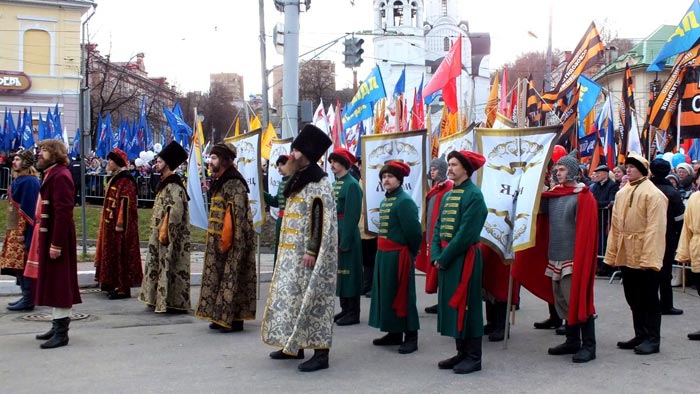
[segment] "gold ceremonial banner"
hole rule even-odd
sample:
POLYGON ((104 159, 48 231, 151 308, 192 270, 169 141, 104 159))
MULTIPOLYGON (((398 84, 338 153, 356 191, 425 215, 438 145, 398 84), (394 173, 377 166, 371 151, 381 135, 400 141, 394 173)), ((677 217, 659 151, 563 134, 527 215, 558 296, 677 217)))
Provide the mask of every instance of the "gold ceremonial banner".
POLYGON ((265 217, 263 214, 263 196, 261 158, 261 130, 257 129, 235 137, 224 138, 224 142, 228 143, 236 147, 237 153, 237 157, 234 162, 237 168, 246 180, 250 189, 249 196, 249 202, 253 218, 254 226, 257 228, 264 224, 265 217))
POLYGON ((444 157, 445 159, 450 152, 463 150, 474 151, 474 134, 473 127, 471 127, 466 130, 460 132, 440 139, 439 144, 438 157, 444 157))
POLYGON ((364 191, 365 233, 376 236, 379 223, 379 207, 385 196, 385 192, 382 187, 379 175, 381 168, 390 161, 398 159, 410 167, 410 175, 404 178, 403 188, 417 204, 419 211, 419 221, 422 216, 423 204, 427 190, 427 165, 425 160, 427 130, 419 130, 419 131, 366 135, 362 137, 362 186, 364 191))
MULTIPOLYGON (((277 159, 281 156, 291 154, 291 144, 294 138, 288 138, 286 139, 273 139, 271 148, 270 159, 268 163, 268 193, 272 195, 273 197, 277 195, 278 190, 282 177, 279 173, 276 165, 277 159)), ((270 215, 276 220, 279 216, 279 208, 270 207, 270 215)))
POLYGON ((488 210, 488 214, 484 228, 481 233, 482 241, 500 254, 504 261, 513 263, 515 252, 533 247, 536 233, 535 225, 547 168, 553 148, 558 140, 562 126, 549 126, 547 127, 507 129, 488 129, 476 128, 475 133, 477 151, 485 156, 487 164, 478 172, 477 183, 482 191, 488 210))

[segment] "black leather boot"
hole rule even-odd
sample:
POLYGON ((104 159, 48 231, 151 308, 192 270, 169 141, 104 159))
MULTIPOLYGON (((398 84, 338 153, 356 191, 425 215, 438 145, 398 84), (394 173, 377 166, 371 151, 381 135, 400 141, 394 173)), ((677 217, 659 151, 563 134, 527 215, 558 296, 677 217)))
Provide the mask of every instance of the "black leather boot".
POLYGON ((46 332, 42 334, 38 334, 34 337, 38 340, 47 340, 53 337, 55 333, 57 325, 56 320, 52 320, 52 328, 46 332))
POLYGON ((700 331, 696 331, 698 332, 695 332, 687 334, 688 339, 691 340, 696 341, 700 340, 700 331))
POLYGON ((554 304, 548 304, 549 308, 549 313, 550 315, 548 319, 544 321, 534 323, 534 328, 539 329, 556 329, 562 325, 562 319, 558 317, 554 304))
POLYGON ((219 332, 223 333, 227 333, 238 332, 243 331, 243 321, 241 320, 236 320, 238 321, 233 321, 230 327, 229 328, 223 327, 219 328, 219 332))
POLYGON ((625 350, 633 349, 637 346, 641 344, 647 336, 646 330, 643 319, 643 313, 639 311, 633 309, 632 312, 634 332, 635 332, 635 336, 631 339, 627 341, 623 341, 617 342, 617 347, 621 349, 627 349, 625 350))
POLYGON ((270 358, 278 360, 291 359, 303 359, 304 357, 304 350, 302 349, 298 350, 297 356, 285 354, 281 348, 280 350, 270 353, 269 356, 270 358))
POLYGON ((488 337, 489 341, 494 342, 503 341, 505 336, 505 329, 507 317, 507 303, 503 302, 497 302, 493 304, 495 325, 493 332, 490 333, 488 337))
POLYGON ((466 358, 466 354, 463 351, 463 339, 455 339, 456 345, 457 355, 447 359, 443 360, 438 363, 438 369, 452 369, 466 358))
MULTIPOLYGON (((21 274, 18 273, 16 277, 16 283, 20 288, 21 290, 21 283, 24 278, 21 274)), ((8 306, 12 306, 18 303, 23 300, 24 296, 21 296, 20 298, 14 301, 9 302, 8 305, 8 306)))
POLYGON ((660 310, 655 312, 647 312, 645 315, 645 325, 648 336, 643 342, 634 348, 634 353, 641 355, 647 355, 657 353, 660 351, 660 338, 661 316, 660 310))
POLYGON ((299 365, 298 368, 301 372, 311 372, 323 369, 329 368, 329 349, 316 349, 311 359, 299 365))
POLYGON ((346 305, 347 309, 345 315, 340 318, 336 322, 338 326, 345 326, 359 324, 360 322, 360 297, 358 296, 356 297, 352 297, 346 298, 346 305))
POLYGON ((376 346, 388 346, 401 345, 403 342, 403 337, 402 333, 390 332, 380 338, 374 339, 372 343, 376 346))
POLYGON ((587 322, 580 325, 581 329, 582 345, 580 350, 571 358, 574 363, 584 363, 596 359, 596 346, 595 331, 594 318, 590 317, 587 322))
POLYGON ((43 349, 48 349, 60 347, 67 345, 69 341, 68 334, 70 321, 70 317, 59 319, 53 319, 56 323, 56 327, 54 335, 46 342, 39 346, 43 349))
POLYGON ((405 331, 405 339, 399 347, 398 352, 401 354, 409 354, 414 352, 418 349, 417 340, 418 334, 417 336, 417 331, 405 331))
POLYGON ((465 355, 464 359, 452 368, 455 374, 467 374, 482 370, 481 362, 482 354, 482 337, 476 338, 465 338, 462 343, 462 350, 465 355))
POLYGON ((8 310, 13 311, 32 311, 34 308, 34 303, 31 296, 31 280, 22 276, 18 276, 17 281, 19 282, 22 293, 22 298, 15 304, 7 307, 8 310))
POLYGON ((566 324, 566 341, 563 343, 554 347, 548 349, 548 354, 553 355, 559 355, 574 354, 578 352, 581 346, 580 331, 580 325, 572 325, 566 324))
POLYGON ((347 301, 348 299, 344 297, 339 297, 339 303, 341 308, 341 312, 340 312, 334 316, 334 322, 336 322, 344 316, 347 312, 347 301))

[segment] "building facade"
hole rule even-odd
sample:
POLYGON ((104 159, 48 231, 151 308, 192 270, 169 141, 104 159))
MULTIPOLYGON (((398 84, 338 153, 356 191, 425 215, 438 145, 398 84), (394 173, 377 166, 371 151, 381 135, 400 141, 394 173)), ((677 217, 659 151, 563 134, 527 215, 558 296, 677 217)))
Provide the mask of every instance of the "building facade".
POLYGON ((53 109, 57 105, 68 135, 71 139, 78 126, 79 113, 78 109, 81 78, 81 25, 83 17, 93 5, 93 1, 83 0, 56 0, 50 1, 28 0, 16 0, 8 1, 0 0, 0 76, 3 83, 0 87, 0 110, 7 108, 14 114, 25 108, 32 108, 35 125, 40 113, 45 115, 48 109, 53 109))
POLYGON ((210 74, 210 87, 215 84, 220 84, 231 96, 235 100, 239 101, 244 99, 244 83, 243 76, 235 73, 219 73, 215 74, 210 74))
MULTIPOLYGON (((335 72, 335 62, 328 60, 312 60, 301 62, 299 66, 299 101, 306 100, 313 102, 317 106, 319 98, 323 100, 326 107, 331 104, 336 93, 335 72)), ((276 65, 272 71, 272 77, 273 81, 271 86, 273 107, 276 111, 282 107, 283 88, 283 65, 276 65)))

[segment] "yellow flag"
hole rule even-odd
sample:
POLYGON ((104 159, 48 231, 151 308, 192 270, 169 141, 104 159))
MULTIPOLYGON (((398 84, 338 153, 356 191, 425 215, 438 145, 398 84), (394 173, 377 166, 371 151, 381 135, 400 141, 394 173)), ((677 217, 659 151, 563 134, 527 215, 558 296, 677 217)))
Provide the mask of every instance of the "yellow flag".
POLYGON ((261 157, 269 160, 270 158, 272 143, 272 141, 277 139, 277 135, 275 130, 271 122, 268 122, 268 126, 266 130, 262 135, 261 148, 261 157))
POLYGON ((498 73, 496 73, 494 79, 494 80, 488 99, 485 110, 486 114, 486 127, 491 128, 495 122, 498 108, 498 96, 499 84, 498 73))
POLYGON ((234 136, 239 136, 240 134, 240 118, 238 117, 236 117, 235 124, 234 136))
POLYGON ((195 150, 197 157, 197 162, 200 166, 202 162, 202 158, 201 156, 204 145, 204 135, 203 131, 202 122, 198 120, 196 127, 195 134, 193 140, 193 146, 195 150))
POLYGON ((252 120, 251 119, 250 126, 250 130, 248 131, 252 131, 258 129, 262 129, 261 122, 257 115, 256 114, 252 120))

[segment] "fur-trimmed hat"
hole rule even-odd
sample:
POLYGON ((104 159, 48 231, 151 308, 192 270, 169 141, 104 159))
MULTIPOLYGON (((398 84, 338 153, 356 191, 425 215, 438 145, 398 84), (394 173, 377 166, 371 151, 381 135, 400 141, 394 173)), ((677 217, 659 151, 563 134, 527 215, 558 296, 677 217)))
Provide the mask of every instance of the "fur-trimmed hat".
POLYGON ((566 155, 561 157, 556 163, 556 165, 563 166, 567 168, 567 181, 572 180, 576 180, 576 176, 578 175, 580 171, 579 164, 577 158, 577 150, 573 149, 570 153, 566 155))
POLYGON ((405 176, 408 176, 410 173, 410 167, 406 164, 400 161, 394 160, 390 161, 383 166, 379 173, 380 181, 382 178, 384 173, 389 173, 395 176, 402 183, 405 176))
POLYGON ((126 167, 128 162, 128 158, 126 153, 120 149, 116 148, 109 152, 106 159, 111 160, 120 167, 126 167))
POLYGON ((324 132, 314 125, 306 124, 291 144, 291 149, 299 151, 312 163, 316 163, 328 149, 332 145, 332 141, 324 132))
POLYGON ((36 160, 36 157, 32 149, 27 149, 25 150, 19 150, 15 155, 20 157, 21 161, 22 161, 21 165, 22 169, 26 169, 34 165, 36 160))
POLYGON ((461 164, 467 172, 468 176, 470 176, 484 165, 486 161, 485 157, 481 154, 464 150, 459 151, 453 151, 448 154, 448 161, 453 158, 456 158, 461 164))
POLYGON ((638 169, 643 176, 647 176, 649 172, 649 162, 642 156, 634 152, 630 152, 625 162, 625 165, 632 165, 638 169))
POLYGON ((156 155, 159 157, 167 164, 169 168, 173 171, 187 159, 188 155, 184 148, 180 144, 175 141, 172 141, 156 155))
POLYGON ((343 165, 348 170, 357 160, 355 156, 348 150, 344 148, 336 148, 328 157, 328 161, 336 161, 343 165))
POLYGON ((226 160, 233 160, 237 157, 237 153, 235 147, 225 143, 216 143, 211 149, 210 154, 216 155, 219 159, 226 160))

